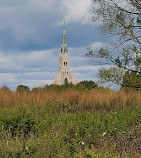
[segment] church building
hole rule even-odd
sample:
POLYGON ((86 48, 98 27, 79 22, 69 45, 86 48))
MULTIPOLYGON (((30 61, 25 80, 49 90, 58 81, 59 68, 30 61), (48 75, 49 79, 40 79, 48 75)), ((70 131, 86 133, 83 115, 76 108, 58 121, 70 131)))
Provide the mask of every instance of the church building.
POLYGON ((64 21, 63 36, 62 41, 61 50, 59 54, 59 70, 58 74, 55 78, 53 84, 60 85, 64 85, 66 83, 70 83, 74 84, 74 85, 78 83, 78 82, 75 76, 71 73, 70 68, 70 54, 67 47, 67 43, 66 32, 65 23, 64 21))

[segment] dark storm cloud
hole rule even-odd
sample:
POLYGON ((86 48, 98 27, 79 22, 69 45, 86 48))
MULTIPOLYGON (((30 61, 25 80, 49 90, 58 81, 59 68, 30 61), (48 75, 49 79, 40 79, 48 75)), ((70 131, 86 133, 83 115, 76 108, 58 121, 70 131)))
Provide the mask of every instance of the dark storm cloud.
POLYGON ((12 0, 12 2, 7 0, 0 2, 0 49, 9 50, 13 49, 14 51, 15 49, 22 50, 38 50, 48 48, 52 48, 52 46, 57 46, 56 42, 59 40, 54 40, 55 35, 57 35, 57 30, 55 26, 55 24, 61 15, 58 10, 60 8, 55 6, 57 6, 57 2, 51 1, 50 0, 46 1, 42 0, 38 1, 36 0, 20 1, 12 0), (55 13, 53 10, 55 8, 55 13))
POLYGON ((13 1, 6 0, 0 2, 0 49, 9 51, 10 50, 41 50, 59 47, 61 43, 61 39, 62 25, 55 25, 59 23, 65 16, 69 24, 67 29, 68 31, 68 37, 70 46, 78 46, 78 47, 86 45, 93 42, 94 36, 98 36, 94 30, 92 32, 92 27, 87 25, 78 25, 78 23, 83 22, 86 18, 82 20, 82 16, 85 12, 84 7, 85 3, 83 2, 81 7, 81 3, 75 2, 68 0, 67 3, 63 0, 59 1, 51 0, 11 0, 13 1), (82 12, 78 11, 77 6, 79 4, 82 9, 82 12), (71 17, 71 9, 76 9, 71 17), (72 6, 75 5, 75 8, 72 6))

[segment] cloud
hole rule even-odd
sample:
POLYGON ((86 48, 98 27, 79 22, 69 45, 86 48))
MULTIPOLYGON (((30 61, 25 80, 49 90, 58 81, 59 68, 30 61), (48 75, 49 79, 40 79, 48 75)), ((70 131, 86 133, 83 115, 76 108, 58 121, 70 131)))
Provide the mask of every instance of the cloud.
MULTIPOLYGON (((63 12, 65 19, 67 23, 79 23, 83 25, 86 24, 84 25, 88 24, 86 25, 90 24, 90 7, 91 1, 89 0, 85 1, 87 0, 69 0, 65 1, 67 0, 62 0, 61 2, 64 10, 63 12)), ((62 21, 59 23, 62 24, 62 21)))
POLYGON ((56 8, 57 2, 50 0, 44 1, 46 0, 39 0, 41 1, 35 0, 29 0, 21 1, 13 0, 12 3, 10 1, 6 0, 0 5, 0 43, 1 49, 5 49, 7 50, 11 49, 28 48, 28 49, 34 46, 35 47, 42 45, 43 47, 49 40, 52 42, 51 38, 49 38, 51 31, 53 34, 53 27, 52 27, 56 21, 58 17, 57 9, 56 9, 55 13, 53 8, 56 8))
MULTIPOLYGON (((63 0, 58 1, 54 0, 17 0, 6 0, 4 1, 0 1, 0 49, 3 50, 11 50, 11 49, 15 50, 19 49, 30 50, 37 50, 50 48, 55 47, 59 44, 60 40, 56 36, 60 30, 61 34, 62 25, 62 21, 65 16, 67 24, 72 25, 79 24, 79 30, 81 30, 80 25, 89 25, 90 17, 89 9, 90 5, 90 0, 63 0), (61 26, 56 26, 57 22, 61 24, 61 26)), ((87 32, 88 36, 90 34, 87 32)), ((84 34, 84 30, 83 31, 84 34)))
POLYGON ((13 90, 15 90, 18 85, 26 85, 30 87, 30 88, 37 87, 41 86, 41 87, 45 85, 53 83, 52 82, 52 80, 46 79, 49 77, 50 73, 46 73, 47 76, 43 78, 43 73, 38 72, 37 74, 31 73, 30 74, 28 73, 21 74, 13 73, 0 73, 0 87, 4 86, 2 85, 7 85, 9 87, 13 90), (38 79, 38 76, 42 77, 38 79))
POLYGON ((98 50, 102 47, 108 45, 104 42, 95 42, 91 44, 92 49, 94 50, 98 50))
POLYGON ((31 89, 37 87, 43 87, 44 86, 52 83, 52 80, 32 80, 32 83, 31 80, 23 80, 19 82, 18 82, 15 84, 13 89, 16 89, 14 88, 18 85, 26 85, 31 89), (18 83, 18 84, 17 85, 17 83, 18 83))
POLYGON ((100 69, 100 66, 96 66, 89 65, 85 66, 73 67, 70 69, 73 71, 80 71, 78 72, 83 71, 94 71, 98 69, 99 67, 100 69))
POLYGON ((22 80, 31 80, 29 81, 36 80, 38 82, 41 80, 46 80, 51 79, 49 80, 53 79, 56 74, 57 73, 51 72, 43 72, 45 71, 41 72, 40 71, 38 72, 26 72, 22 74, 23 73, 19 73, 17 76, 17 78, 21 79, 22 77, 22 80))
POLYGON ((14 89, 20 84, 24 84, 32 88, 36 86, 42 86, 46 84, 51 84, 53 81, 54 76, 56 75, 58 64, 58 49, 51 49, 47 50, 39 51, 34 51, 28 52, 28 54, 23 52, 23 53, 20 52, 12 55, 11 53, 9 54, 5 54, 4 50, 3 52, 0 52, 0 86, 4 85, 5 84, 11 88, 14 89))
POLYGON ((7 73, 0 73, 0 83, 6 84, 4 83, 9 82, 15 82, 16 81, 16 77, 15 74, 7 73))
POLYGON ((31 72, 42 71, 46 70, 46 71, 50 70, 50 71, 57 66, 56 59, 57 59, 54 55, 53 57, 53 53, 51 53, 48 51, 42 52, 31 52, 28 54, 26 54, 22 55, 21 53, 11 56, 13 55, 8 55, 0 54, 0 72, 18 72, 16 73, 23 72, 31 72))

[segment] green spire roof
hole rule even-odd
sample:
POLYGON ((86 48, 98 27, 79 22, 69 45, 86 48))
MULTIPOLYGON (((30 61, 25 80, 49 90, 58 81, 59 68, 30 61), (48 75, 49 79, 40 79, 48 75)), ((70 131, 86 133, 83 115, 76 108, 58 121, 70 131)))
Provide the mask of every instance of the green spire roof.
POLYGON ((66 53, 64 52, 67 51, 67 45, 66 32, 66 28, 65 19, 64 21, 63 31, 63 35, 62 48, 62 53, 66 53))

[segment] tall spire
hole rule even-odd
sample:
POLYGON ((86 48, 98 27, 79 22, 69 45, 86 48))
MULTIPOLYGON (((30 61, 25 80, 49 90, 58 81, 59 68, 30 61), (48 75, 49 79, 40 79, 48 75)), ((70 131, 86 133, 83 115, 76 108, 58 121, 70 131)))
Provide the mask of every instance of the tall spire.
POLYGON ((63 35, 62 48, 62 53, 66 53, 64 52, 67 51, 67 45, 66 32, 66 28, 65 19, 64 21, 63 31, 63 35))

